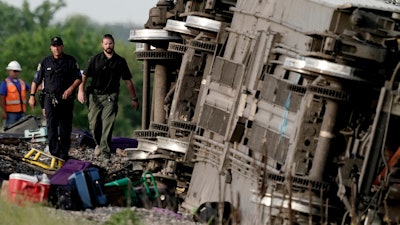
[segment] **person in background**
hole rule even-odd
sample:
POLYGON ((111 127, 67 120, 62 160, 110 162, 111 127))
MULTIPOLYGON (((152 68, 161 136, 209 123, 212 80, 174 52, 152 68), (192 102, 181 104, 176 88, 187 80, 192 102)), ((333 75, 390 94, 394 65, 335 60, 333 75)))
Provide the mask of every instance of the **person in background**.
POLYGON ((27 97, 26 93, 30 90, 30 86, 26 82, 19 78, 20 73, 22 70, 21 65, 16 61, 10 61, 6 68, 8 75, 6 79, 0 84, 0 102, 2 109, 2 118, 5 119, 5 128, 21 119, 26 111, 26 105, 27 97))
POLYGON ((69 151, 71 143, 70 137, 72 130, 73 111, 75 95, 75 91, 81 82, 80 71, 76 59, 72 56, 64 53, 64 45, 62 39, 59 37, 53 37, 50 42, 50 49, 52 54, 43 59, 38 66, 37 73, 37 77, 33 79, 29 101, 29 105, 33 108, 35 107, 36 103, 35 95, 39 85, 44 81, 44 106, 46 118, 49 144, 49 150, 52 155, 65 160, 69 158, 69 151))
POLYGON ((94 154, 105 161, 109 161, 111 156, 110 147, 114 123, 118 110, 118 102, 120 83, 121 77, 125 83, 131 97, 132 107, 137 111, 139 107, 139 103, 134 86, 131 80, 132 76, 125 59, 119 55, 114 50, 114 37, 110 34, 105 34, 102 38, 101 44, 103 51, 91 57, 82 74, 82 82, 79 87, 78 92, 78 99, 82 104, 88 100, 88 117, 90 129, 97 145, 94 154), (85 87, 86 81, 90 76, 91 82, 85 93, 85 87))

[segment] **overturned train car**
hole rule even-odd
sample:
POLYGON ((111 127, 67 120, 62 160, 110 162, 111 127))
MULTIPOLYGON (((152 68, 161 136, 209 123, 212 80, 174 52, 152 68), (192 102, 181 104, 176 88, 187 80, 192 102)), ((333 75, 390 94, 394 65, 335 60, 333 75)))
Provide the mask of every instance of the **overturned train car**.
POLYGON ((149 18, 144 29, 132 30, 128 40, 137 43, 136 58, 143 61, 143 114, 142 129, 134 132, 139 141, 138 147, 127 155, 134 160, 142 162, 143 168, 154 173, 159 182, 182 198, 181 207, 192 209, 205 202, 229 202, 232 207, 230 221, 235 224, 367 224, 399 223, 400 207, 400 177, 398 161, 400 157, 400 115, 399 60, 400 8, 396 1, 374 0, 181 0, 173 1, 161 0, 149 12, 149 18))

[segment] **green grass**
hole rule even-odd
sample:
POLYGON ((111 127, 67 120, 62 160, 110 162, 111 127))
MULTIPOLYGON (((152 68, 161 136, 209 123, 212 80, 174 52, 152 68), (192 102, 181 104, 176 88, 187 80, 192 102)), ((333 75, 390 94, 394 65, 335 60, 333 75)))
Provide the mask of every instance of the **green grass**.
POLYGON ((142 225, 142 224, 137 216, 134 212, 129 209, 127 209, 122 211, 121 211, 112 215, 108 221, 103 224, 105 225, 142 225))
POLYGON ((0 224, 5 225, 55 225, 53 224, 62 225, 67 225, 84 224, 90 225, 95 223, 91 221, 85 221, 79 218, 67 218, 66 215, 64 219, 60 214, 51 213, 48 208, 42 205, 38 204, 30 204, 28 203, 23 206, 16 205, 3 200, 5 199, 0 199, 0 224))
POLYGON ((73 225, 101 225, 99 224, 108 225, 142 225, 141 221, 134 212, 129 209, 124 210, 116 213, 109 218, 109 220, 103 223, 99 223, 98 221, 90 221, 83 218, 79 218, 78 214, 70 215, 72 214, 65 213, 61 210, 56 210, 43 205, 37 204, 31 204, 27 203, 25 206, 20 206, 7 202, 0 198, 0 224, 3 225, 73 225))
POLYGON ((71 218, 71 216, 67 217, 66 215, 59 214, 49 210, 49 208, 39 204, 31 204, 27 203, 26 205, 22 206, 15 205, 0 199, 0 224, 5 225, 55 225, 53 224, 62 225, 74 225, 78 224, 83 225, 93 225, 97 223, 90 221, 86 221, 80 218, 71 218))

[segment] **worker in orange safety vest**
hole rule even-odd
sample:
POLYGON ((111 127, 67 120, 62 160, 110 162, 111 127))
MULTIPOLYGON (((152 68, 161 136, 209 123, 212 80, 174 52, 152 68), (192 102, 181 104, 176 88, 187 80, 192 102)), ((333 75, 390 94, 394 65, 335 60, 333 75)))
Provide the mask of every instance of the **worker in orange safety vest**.
POLYGON ((22 69, 20 65, 17 61, 11 61, 6 68, 8 75, 6 79, 0 83, 0 103, 2 110, 2 119, 5 120, 5 128, 21 119, 26 111, 26 107, 27 97, 26 93, 30 90, 30 86, 26 82, 19 78, 20 73, 22 69))

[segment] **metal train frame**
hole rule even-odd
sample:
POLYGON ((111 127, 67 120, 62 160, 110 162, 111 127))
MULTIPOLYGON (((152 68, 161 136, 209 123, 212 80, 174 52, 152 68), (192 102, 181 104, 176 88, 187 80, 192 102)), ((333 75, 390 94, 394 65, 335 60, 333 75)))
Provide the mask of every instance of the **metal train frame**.
POLYGON ((400 7, 396 1, 374 0, 160 0, 149 12, 149 18, 143 29, 131 30, 129 41, 137 43, 136 58, 143 61, 143 104, 142 129, 134 132, 139 141, 138 148, 128 151, 128 157, 156 176, 159 183, 169 188, 183 200, 181 207, 192 210, 205 202, 228 202, 233 206, 229 224, 400 224, 400 177, 398 162, 400 155, 400 92, 399 81, 400 7))

